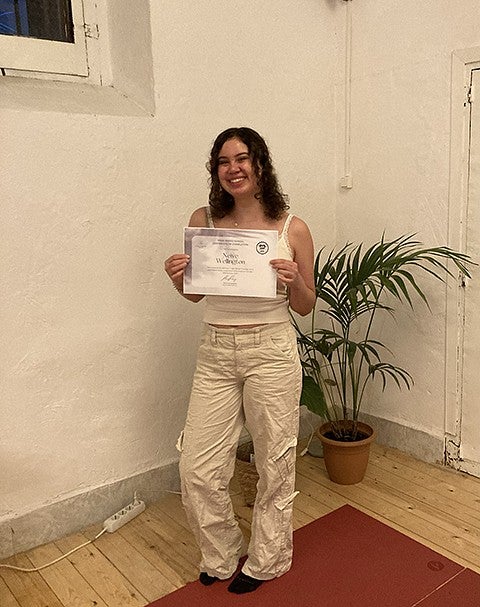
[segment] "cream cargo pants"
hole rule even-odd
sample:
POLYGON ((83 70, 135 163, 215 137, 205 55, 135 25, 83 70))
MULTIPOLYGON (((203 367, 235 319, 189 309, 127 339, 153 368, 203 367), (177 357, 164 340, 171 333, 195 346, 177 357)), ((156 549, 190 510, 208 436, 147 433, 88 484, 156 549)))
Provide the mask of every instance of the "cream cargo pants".
POLYGON ((295 465, 301 383, 301 368, 294 329, 288 322, 247 329, 235 328, 220 329, 206 324, 203 332, 185 428, 179 440, 182 498, 189 522, 202 554, 200 570, 222 579, 229 578, 236 570, 243 548, 243 535, 235 518, 228 490, 234 468, 237 443, 245 423, 252 437, 259 480, 253 514, 251 539, 248 549, 248 557, 243 567, 243 572, 258 579, 267 580, 283 574, 290 568, 292 557, 292 516, 294 493, 295 465))

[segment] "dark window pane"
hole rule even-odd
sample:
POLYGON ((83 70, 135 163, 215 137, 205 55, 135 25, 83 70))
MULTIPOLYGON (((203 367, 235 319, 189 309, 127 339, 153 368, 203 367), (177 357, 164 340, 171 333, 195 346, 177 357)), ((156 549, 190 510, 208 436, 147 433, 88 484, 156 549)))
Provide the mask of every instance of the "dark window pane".
POLYGON ((0 34, 18 36, 29 37, 66 42, 74 42, 72 15, 70 0, 0 0, 0 34))

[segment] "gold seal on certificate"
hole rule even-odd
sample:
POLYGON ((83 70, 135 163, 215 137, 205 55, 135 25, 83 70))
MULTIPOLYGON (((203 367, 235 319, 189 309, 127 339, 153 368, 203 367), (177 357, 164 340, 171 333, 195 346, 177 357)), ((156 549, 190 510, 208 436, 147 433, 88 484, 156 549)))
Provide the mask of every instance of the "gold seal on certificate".
POLYGON ((278 232, 274 230, 254 230, 211 228, 184 228, 184 252, 190 256, 190 262, 185 269, 183 291, 188 294, 222 295, 271 298, 276 296, 277 275, 269 262, 277 257, 278 232))

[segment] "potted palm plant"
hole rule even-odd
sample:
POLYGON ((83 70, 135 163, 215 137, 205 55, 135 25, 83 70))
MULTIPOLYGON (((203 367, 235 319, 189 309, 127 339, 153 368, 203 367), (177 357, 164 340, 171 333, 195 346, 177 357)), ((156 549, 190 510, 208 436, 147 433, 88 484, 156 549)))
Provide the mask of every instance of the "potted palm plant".
POLYGON ((316 432, 322 443, 327 471, 333 481, 343 484, 352 484, 362 480, 367 466, 369 448, 375 434, 372 428, 358 419, 368 385, 378 377, 384 390, 390 380, 399 388, 412 386, 413 380, 408 371, 383 358, 391 352, 374 334, 374 321, 380 313, 394 313, 393 302, 407 303, 413 310, 415 297, 428 306, 427 295, 420 285, 417 276, 419 270, 443 282, 455 269, 470 277, 467 267, 472 261, 468 256, 446 247, 426 248, 411 235, 403 235, 389 242, 383 237, 364 251, 363 245, 347 245, 326 255, 323 249, 317 255, 314 268, 316 293, 316 302, 305 331, 293 317, 297 334, 303 369, 303 388, 300 402, 310 410, 324 418, 325 422, 316 432), (354 465, 357 455, 360 460, 358 467, 354 465), (346 460, 347 465, 344 477, 343 465, 346 460))

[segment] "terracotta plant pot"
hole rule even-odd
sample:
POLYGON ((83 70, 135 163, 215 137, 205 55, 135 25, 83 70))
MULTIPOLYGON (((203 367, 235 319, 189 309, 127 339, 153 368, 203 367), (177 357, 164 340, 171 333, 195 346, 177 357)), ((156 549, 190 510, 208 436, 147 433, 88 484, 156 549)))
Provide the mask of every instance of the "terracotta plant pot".
MULTIPOLYGON (((361 482, 364 478, 368 463, 370 451, 370 446, 375 438, 375 432, 372 427, 362 422, 358 422, 358 430, 367 437, 363 439, 349 442, 336 440, 325 436, 331 431, 331 423, 329 422, 322 425, 317 431, 317 435, 322 443, 324 452, 324 459, 326 468, 330 479, 335 483, 345 485, 355 484, 361 482)), ((346 426, 352 426, 352 421, 345 421, 346 426)))

